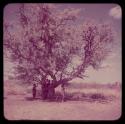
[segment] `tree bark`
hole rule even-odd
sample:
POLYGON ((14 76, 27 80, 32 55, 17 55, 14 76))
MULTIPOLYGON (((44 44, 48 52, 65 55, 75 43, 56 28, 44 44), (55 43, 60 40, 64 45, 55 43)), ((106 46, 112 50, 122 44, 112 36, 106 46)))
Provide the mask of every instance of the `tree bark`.
MULTIPOLYGON (((43 100, 47 100, 46 99, 50 100, 54 100, 55 98, 55 88, 58 87, 58 86, 63 84, 64 85, 67 81, 72 80, 70 78, 66 78, 58 81, 53 81, 53 82, 48 84, 45 80, 42 84, 41 82, 41 96, 43 100)), ((63 88, 63 98, 64 96, 65 92, 64 94, 65 90, 63 88)), ((64 98, 63 99, 64 101, 64 98)))
POLYGON ((48 89, 46 84, 42 84, 41 89, 41 96, 43 100, 47 99, 48 93, 48 89))
POLYGON ((41 84, 41 96, 43 100, 47 100, 46 99, 50 100, 54 100, 55 96, 55 89, 54 84, 49 84, 47 83, 43 84, 45 83, 41 84))
POLYGON ((55 89, 53 84, 49 84, 48 89, 48 99, 50 100, 54 100, 55 96, 55 89))

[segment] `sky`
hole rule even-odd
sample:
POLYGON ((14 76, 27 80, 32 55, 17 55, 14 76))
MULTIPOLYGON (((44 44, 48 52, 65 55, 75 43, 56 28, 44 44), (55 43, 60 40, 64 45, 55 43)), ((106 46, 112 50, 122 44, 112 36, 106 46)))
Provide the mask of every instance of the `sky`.
MULTIPOLYGON (((88 77, 83 80, 79 79, 76 79, 73 81, 77 82, 81 81, 86 82, 94 82, 105 83, 114 82, 118 81, 121 82, 121 70, 122 66, 121 59, 121 30, 122 24, 121 26, 122 12, 120 6, 116 4, 55 4, 56 8, 62 10, 68 8, 80 9, 80 18, 77 23, 82 23, 83 20, 87 18, 90 18, 98 21, 102 21, 104 22, 109 21, 112 23, 115 30, 117 34, 116 41, 117 45, 113 48, 113 53, 109 56, 107 58, 103 63, 102 67, 100 70, 96 71, 89 67, 87 71, 86 69, 86 74, 88 77)), ((15 21, 17 18, 16 13, 18 10, 19 4, 8 4, 4 9, 4 21, 6 20, 15 21)), ((5 75, 7 75, 9 70, 11 72, 13 63, 4 62, 4 65, 5 75)))

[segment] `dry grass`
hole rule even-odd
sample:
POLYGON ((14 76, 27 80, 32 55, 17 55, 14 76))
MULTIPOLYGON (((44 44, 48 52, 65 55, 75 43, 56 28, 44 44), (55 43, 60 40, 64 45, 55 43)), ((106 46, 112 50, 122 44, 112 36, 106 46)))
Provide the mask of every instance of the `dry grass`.
MULTIPOLYGON (((70 87, 67 86, 66 91, 66 97, 67 101, 65 102, 61 102, 61 98, 60 87, 56 88, 56 96, 59 96, 58 97, 57 101, 51 102, 43 101, 40 99, 30 100, 24 99, 29 95, 31 99, 31 87, 27 89, 26 87, 22 87, 17 85, 12 84, 14 83, 8 85, 4 85, 4 94, 6 97, 6 99, 4 99, 4 117, 10 120, 115 120, 119 118, 121 114, 121 92, 120 88, 116 87, 112 88, 110 87, 106 88, 102 86, 103 87, 93 87, 81 88, 80 86, 76 88, 70 87)), ((40 94, 38 91, 37 95, 40 96, 40 94)), ((39 90, 40 92, 40 87, 39 90)))

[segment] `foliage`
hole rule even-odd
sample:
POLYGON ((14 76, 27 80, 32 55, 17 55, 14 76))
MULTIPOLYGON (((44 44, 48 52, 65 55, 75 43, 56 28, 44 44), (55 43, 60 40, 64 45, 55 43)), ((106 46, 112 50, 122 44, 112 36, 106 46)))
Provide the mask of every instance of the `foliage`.
POLYGON ((18 22, 11 23, 6 20, 4 23, 4 49, 6 57, 10 57, 11 61, 15 62, 15 74, 17 79, 21 80, 26 83, 31 83, 35 81, 42 84, 44 80, 49 76, 53 79, 53 83, 55 84, 55 87, 62 83, 66 82, 73 79, 77 77, 84 78, 84 74, 87 67, 91 66, 95 69, 99 68, 102 62, 110 52, 114 39, 114 36, 112 28, 110 24, 99 23, 91 20, 83 20, 83 24, 78 24, 76 23, 79 18, 80 9, 65 9, 60 11, 51 4, 20 4, 18 14, 18 22), (78 62, 74 64, 74 59, 79 58, 78 62))

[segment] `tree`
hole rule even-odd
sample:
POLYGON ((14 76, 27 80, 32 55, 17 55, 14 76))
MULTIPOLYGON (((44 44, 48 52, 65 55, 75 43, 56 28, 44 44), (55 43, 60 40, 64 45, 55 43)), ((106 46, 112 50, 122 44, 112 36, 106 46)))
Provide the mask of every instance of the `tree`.
POLYGON ((74 25, 76 20, 79 18, 78 14, 81 10, 67 9, 60 11, 55 11, 50 5, 52 4, 20 4, 18 15, 19 19, 18 24, 15 23, 9 24, 9 22, 4 22, 4 43, 5 57, 9 57, 15 64, 15 74, 17 79, 22 81, 26 83, 32 84, 33 81, 36 81, 42 85, 42 88, 44 88, 47 76, 50 76, 53 80, 52 85, 53 83, 53 89, 60 85, 63 85, 74 78, 78 77, 80 78, 84 78, 84 74, 87 67, 91 66, 95 69, 99 68, 102 62, 110 52, 110 47, 114 40, 113 32, 110 24, 100 24, 96 22, 87 20, 81 25, 74 25), (79 58, 79 62, 76 64, 74 64, 74 60, 76 57, 79 58))

